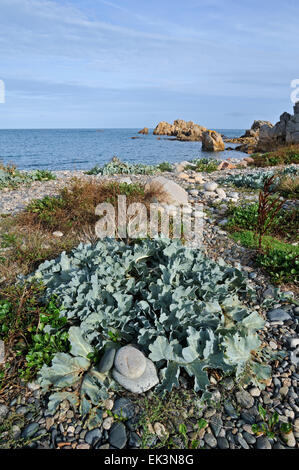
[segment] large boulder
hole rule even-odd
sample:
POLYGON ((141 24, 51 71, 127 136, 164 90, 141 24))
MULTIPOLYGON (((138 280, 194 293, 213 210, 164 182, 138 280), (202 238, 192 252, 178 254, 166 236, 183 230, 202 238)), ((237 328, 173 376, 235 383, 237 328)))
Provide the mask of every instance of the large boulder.
POLYGON ((205 151, 212 151, 214 152, 221 151, 225 150, 225 146, 221 135, 215 131, 207 130, 209 131, 207 131, 203 133, 202 144, 202 150, 205 151))
POLYGON ((186 191, 179 185, 173 181, 161 176, 150 178, 145 187, 145 191, 153 191, 155 194, 156 202, 168 204, 173 205, 188 204, 188 195, 186 191))

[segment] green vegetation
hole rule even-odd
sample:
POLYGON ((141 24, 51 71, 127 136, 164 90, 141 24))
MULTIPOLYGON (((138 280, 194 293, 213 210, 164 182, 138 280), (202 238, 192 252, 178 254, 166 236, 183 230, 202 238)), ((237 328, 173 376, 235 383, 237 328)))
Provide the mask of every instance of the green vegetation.
POLYGON ((12 189, 17 187, 21 184, 29 184, 34 181, 42 181, 53 180, 57 178, 52 172, 45 170, 36 170, 32 172, 21 172, 17 170, 15 166, 11 165, 4 165, 0 163, 0 190, 4 188, 10 188, 12 189))
POLYGON ((132 164, 125 162, 121 162, 117 157, 113 157, 111 161, 103 165, 102 167, 96 166, 84 173, 90 175, 99 175, 97 174, 105 175, 128 174, 142 174, 151 175, 159 171, 157 167, 151 165, 139 164, 132 164))
POLYGON ((173 170, 173 165, 170 163, 166 161, 165 162, 161 162, 161 163, 157 165, 157 169, 161 172, 172 172, 173 170))
POLYGON ((190 161, 190 165, 186 166, 185 170, 194 170, 197 172, 205 172, 210 173, 216 171, 217 171, 219 164, 219 160, 207 158, 203 158, 201 159, 195 159, 190 161))
POLYGON ((254 163, 250 164, 257 167, 264 167, 280 165, 299 164, 299 145, 291 145, 293 146, 282 147, 274 151, 262 154, 254 154, 250 156, 254 159, 254 163))
POLYGON ((111 331, 117 341, 112 347, 119 347, 130 341, 140 346, 161 371, 163 379, 155 390, 163 395, 177 386, 180 375, 185 371, 192 381, 195 392, 202 392, 203 399, 209 399, 209 372, 215 369, 220 376, 230 374, 243 384, 253 383, 262 389, 271 373, 271 366, 264 364, 267 351, 261 344, 257 332, 264 324, 263 319, 255 311, 251 311, 244 302, 251 299, 253 294, 241 272, 222 263, 218 264, 207 258, 199 251, 184 248, 180 243, 168 240, 146 240, 127 245, 119 241, 99 241, 94 245, 80 245, 68 255, 64 253, 56 260, 48 261, 39 266, 32 279, 41 279, 47 287, 47 295, 57 295, 63 305, 62 314, 68 318, 73 326, 69 327, 70 354, 55 354, 50 367, 44 365, 39 374, 39 380, 44 390, 52 389, 49 406, 54 413, 60 401, 67 398, 74 407, 79 407, 81 414, 88 417, 89 425, 96 422, 95 411, 101 402, 109 396, 112 385, 110 373, 102 374, 97 372, 96 363, 91 361, 91 357, 98 357, 111 346, 111 331))
POLYGON ((289 433, 292 429, 291 423, 280 423, 279 414, 275 411, 272 415, 268 414, 266 409, 259 405, 258 409, 261 419, 262 417, 262 422, 257 424, 253 424, 252 427, 253 432, 258 435, 264 435, 272 439, 280 435, 289 433))
POLYGON ((17 388, 21 379, 29 380, 33 379, 44 364, 50 364, 55 353, 69 350, 68 335, 66 328, 67 319, 61 315, 56 299, 53 295, 46 304, 42 300, 45 288, 39 283, 16 285, 3 288, 0 292, 0 340, 5 342, 7 360, 6 367, 0 374, 0 395, 6 394, 7 388, 17 388))
POLYGON ((224 177, 219 178, 218 182, 225 185, 232 185, 238 188, 246 187, 253 189, 262 189, 266 180, 275 175, 272 185, 272 190, 277 189, 283 178, 287 177, 294 178, 296 177, 298 172, 298 168, 294 166, 289 166, 277 173, 271 170, 263 170, 255 172, 249 173, 237 174, 231 175, 224 177))

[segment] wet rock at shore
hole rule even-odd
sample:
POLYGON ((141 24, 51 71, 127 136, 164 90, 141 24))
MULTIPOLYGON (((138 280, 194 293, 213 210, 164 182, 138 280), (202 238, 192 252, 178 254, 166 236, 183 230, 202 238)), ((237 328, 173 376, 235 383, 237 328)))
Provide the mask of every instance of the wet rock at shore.
POLYGON ((221 134, 220 134, 215 131, 207 130, 209 131, 207 131, 203 133, 202 144, 202 150, 205 151, 209 151, 213 152, 224 151, 225 147, 221 134))

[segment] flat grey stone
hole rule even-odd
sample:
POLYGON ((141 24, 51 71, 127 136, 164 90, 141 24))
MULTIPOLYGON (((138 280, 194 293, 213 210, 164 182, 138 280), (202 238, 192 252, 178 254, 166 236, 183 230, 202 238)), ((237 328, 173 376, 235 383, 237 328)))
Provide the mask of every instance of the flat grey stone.
POLYGON ((125 446, 127 441, 126 428, 124 424, 120 422, 115 422, 112 426, 109 435, 109 443, 114 447, 118 449, 123 449, 125 446))
POLYGON ((146 367, 144 373, 140 377, 133 379, 128 378, 121 374, 116 369, 113 369, 112 374, 114 379, 127 390, 137 394, 145 392, 153 387, 159 383, 159 380, 157 374, 156 369, 152 361, 146 358, 145 359, 146 363, 146 367))
POLYGON ((270 322, 281 321, 285 321, 293 319, 291 317, 284 309, 278 308, 279 309, 274 309, 270 311, 267 313, 267 317, 270 322))
POLYGON ((262 436, 257 439, 256 446, 257 449, 272 449, 270 441, 266 437, 262 436))
POLYGON ((31 423, 25 427, 22 432, 21 437, 25 439, 28 439, 34 436, 37 432, 39 428, 39 424, 37 423, 31 423))
POLYGON ((247 409, 251 408, 254 404, 254 399, 251 395, 251 394, 244 390, 240 390, 242 391, 239 391, 235 394, 236 396, 237 401, 242 407, 247 409))
POLYGON ((109 371, 113 366, 116 350, 113 348, 111 348, 106 351, 100 361, 98 368, 99 372, 104 373, 109 371))
POLYGON ((124 346, 118 350, 116 354, 114 363, 115 371, 119 374, 129 379, 135 379, 143 375, 145 371, 146 367, 146 359, 142 352, 135 348, 131 346, 124 346))
POLYGON ((102 437, 102 433, 100 429, 98 428, 92 430, 87 432, 85 436, 85 440, 88 444, 92 445, 102 437))

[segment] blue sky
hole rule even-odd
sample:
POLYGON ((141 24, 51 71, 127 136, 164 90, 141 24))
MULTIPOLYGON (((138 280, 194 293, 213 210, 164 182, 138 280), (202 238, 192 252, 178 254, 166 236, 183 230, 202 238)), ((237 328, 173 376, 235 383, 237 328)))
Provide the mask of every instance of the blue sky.
POLYGON ((298 0, 184 0, 68 0, 0 0, 0 77, 6 84, 6 104, 0 104, 0 128, 121 127, 153 127, 161 120, 172 121, 177 118, 191 120, 211 128, 248 128, 255 119, 266 119, 276 122, 282 112, 293 110, 290 98, 292 80, 299 77, 299 33, 298 29, 299 7, 298 0))

